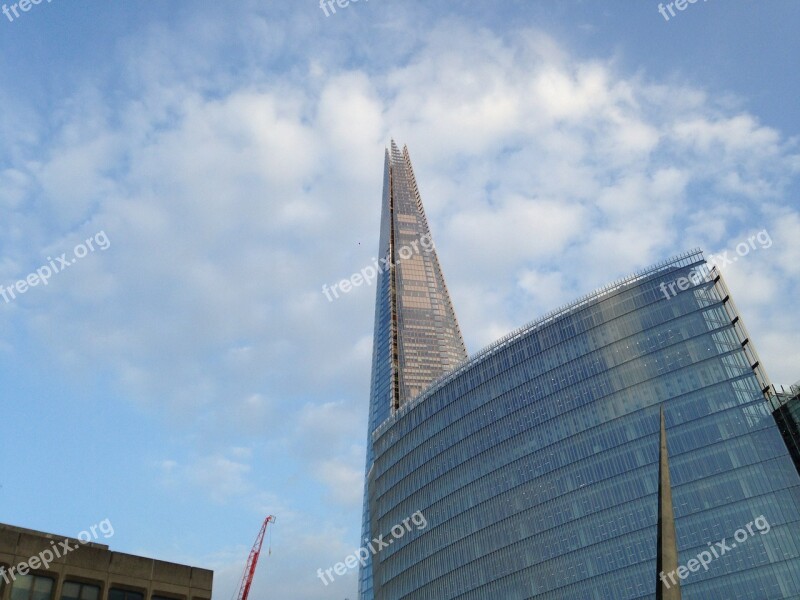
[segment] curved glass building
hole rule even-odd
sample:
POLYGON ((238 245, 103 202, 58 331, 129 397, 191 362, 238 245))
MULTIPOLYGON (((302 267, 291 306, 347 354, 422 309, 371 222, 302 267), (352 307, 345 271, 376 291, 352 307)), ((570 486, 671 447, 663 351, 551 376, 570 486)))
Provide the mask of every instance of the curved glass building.
MULTIPOLYGON (((375 396, 379 373, 403 372, 396 353, 383 360, 374 354, 371 438, 368 454, 364 537, 390 540, 362 571, 361 598, 430 600, 463 599, 619 600, 653 598, 667 590, 677 598, 787 599, 800 597, 800 478, 765 397, 770 384, 721 275, 709 270, 700 251, 692 251, 613 284, 520 329, 432 381, 420 395, 396 399, 375 396), (659 439, 662 407, 665 416, 674 521, 678 571, 659 574, 659 439), (417 511, 424 514, 428 526, 397 537, 390 532, 417 511)), ((391 297, 391 281, 378 297, 376 335, 382 295, 391 297)))

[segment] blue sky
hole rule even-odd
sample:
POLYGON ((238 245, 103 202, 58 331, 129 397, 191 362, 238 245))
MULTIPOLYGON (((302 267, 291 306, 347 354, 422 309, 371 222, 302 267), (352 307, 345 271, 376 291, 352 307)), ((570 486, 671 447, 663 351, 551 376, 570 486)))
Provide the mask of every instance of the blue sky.
POLYGON ((330 304, 320 290, 370 264, 377 247, 384 148, 391 137, 408 144, 448 285, 471 354, 513 328, 628 273, 693 247, 731 252, 751 235, 766 231, 772 243, 752 249, 724 271, 771 378, 782 384, 800 379, 797 308, 800 245, 798 72, 800 5, 792 0, 696 2, 666 22, 650 0, 469 3, 363 0, 326 17, 316 1, 211 3, 204 0, 150 3, 52 0, 0 26, 0 285, 8 286, 102 231, 111 243, 0 307, 0 370, 3 419, 0 522, 72 535, 108 517, 115 526, 112 548, 216 569, 215 598, 230 597, 263 516, 277 514, 272 553, 260 566, 253 597, 289 599, 354 598, 355 573, 326 588, 314 575, 358 548, 374 289, 361 287, 330 304))

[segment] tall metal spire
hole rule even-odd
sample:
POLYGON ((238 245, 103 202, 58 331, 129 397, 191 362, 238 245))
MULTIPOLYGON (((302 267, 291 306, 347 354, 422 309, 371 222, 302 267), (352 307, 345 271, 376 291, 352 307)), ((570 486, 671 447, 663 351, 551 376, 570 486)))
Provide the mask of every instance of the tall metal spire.
POLYGON ((677 539, 671 491, 671 486, 664 409, 662 404, 660 411, 660 440, 659 465, 658 510, 657 561, 656 577, 657 581, 656 600, 681 600, 680 579, 677 575, 678 559, 677 539))

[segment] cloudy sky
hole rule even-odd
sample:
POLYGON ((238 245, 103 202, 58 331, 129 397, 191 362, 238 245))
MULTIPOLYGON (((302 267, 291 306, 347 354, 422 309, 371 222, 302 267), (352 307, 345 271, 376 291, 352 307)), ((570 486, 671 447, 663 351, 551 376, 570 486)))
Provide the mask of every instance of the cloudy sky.
POLYGON ((10 19, 0 14, 0 286, 13 288, 0 300, 1 522, 72 535, 108 517, 115 527, 112 549, 215 569, 215 598, 230 598, 259 525, 269 512, 277 515, 271 554, 260 565, 253 597, 292 600, 355 598, 355 572, 326 587, 315 576, 358 547, 375 288, 360 287, 330 303, 321 290, 370 264, 377 249, 384 148, 392 137, 409 147, 438 251, 470 353, 544 313, 640 268, 695 247, 737 258, 724 272, 772 380, 786 384, 800 379, 800 234, 800 112, 797 108, 800 4, 793 0, 696 2, 666 21, 654 0, 447 2, 443 0, 362 0, 325 17, 316 0, 121 2, 52 0, 10 19), (64 255, 70 266, 22 292, 14 285, 64 255), (740 257, 736 246, 761 232, 762 239, 740 257))

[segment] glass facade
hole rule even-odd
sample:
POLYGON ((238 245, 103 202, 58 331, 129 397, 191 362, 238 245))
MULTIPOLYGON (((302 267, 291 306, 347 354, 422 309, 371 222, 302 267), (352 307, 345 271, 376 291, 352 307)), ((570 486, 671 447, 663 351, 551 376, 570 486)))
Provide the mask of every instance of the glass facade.
POLYGON ((392 220, 390 253, 394 258, 393 279, 397 326, 397 371, 399 382, 398 397, 395 402, 395 408, 416 397, 440 376, 456 367, 468 357, 434 246, 421 201, 407 148, 400 152, 393 141, 390 155, 391 195, 388 199, 392 220))
MULTIPOLYGON (((372 557, 368 597, 390 600, 500 599, 605 600, 649 599, 655 597, 658 505, 659 411, 664 407, 680 565, 692 567, 694 558, 723 541, 730 549, 680 580, 684 600, 800 598, 800 479, 765 397, 769 383, 723 280, 717 273, 709 274, 700 251, 679 256, 584 298, 509 335, 451 371, 395 411, 371 409, 370 426, 375 428, 369 450, 367 516, 371 537, 389 536, 392 527, 421 510, 429 526, 398 539, 372 557), (768 528, 752 528, 759 516, 768 528)), ((373 365, 373 390, 390 385, 373 365)), ((382 316, 380 302, 376 314, 376 351, 382 316)))
MULTIPOLYGON (((402 150, 392 141, 391 148, 386 150, 379 251, 375 317, 366 470, 367 480, 373 463, 370 433, 397 410, 417 396, 436 379, 467 359, 466 350, 433 243, 407 148, 402 150)), ((359 599, 372 600, 372 567, 369 561, 359 572, 359 599)), ((364 541, 372 540, 366 485, 362 520, 362 534, 364 541)))
POLYGON ((800 474, 800 381, 788 389, 781 387, 773 387, 769 395, 774 417, 797 469, 800 474))

